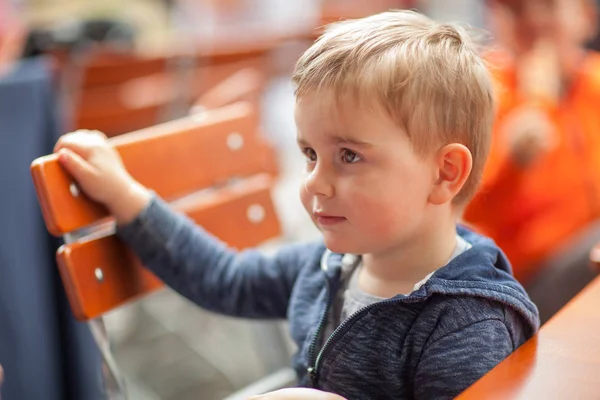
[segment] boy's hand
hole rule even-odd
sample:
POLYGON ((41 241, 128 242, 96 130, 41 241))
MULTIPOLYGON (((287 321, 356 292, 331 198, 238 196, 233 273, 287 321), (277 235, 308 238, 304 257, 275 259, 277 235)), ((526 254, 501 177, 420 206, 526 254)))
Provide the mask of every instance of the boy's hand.
MULTIPOLYGON (((510 154, 514 162, 522 167, 527 167, 541 155, 547 152, 557 145, 557 136, 554 125, 543 110, 535 106, 522 106, 506 117, 502 128, 507 139, 510 154)), ((518 80, 520 95, 528 102, 534 104, 539 101, 551 104, 557 104, 560 100, 562 76, 560 68, 559 56, 555 45, 549 39, 539 39, 528 53, 521 55, 517 62, 518 80)))
POLYGON ((517 62, 518 83, 520 94, 526 99, 533 101, 541 100, 553 103, 558 103, 561 95, 562 75, 560 60, 557 48, 549 39, 539 39, 529 52, 520 56, 517 62))
POLYGON ((79 130, 62 136, 53 150, 58 153, 60 162, 77 183, 79 187, 89 198, 106 206, 120 225, 131 221, 142 211, 152 198, 150 192, 132 178, 126 170, 119 154, 107 141, 106 135, 98 131, 79 130))
POLYGON ((338 395, 313 389, 303 388, 289 388, 287 389, 283 389, 257 396, 253 396, 248 400, 346 400, 338 395))
POLYGON ((540 156, 551 150, 556 146, 558 141, 556 132, 552 123, 544 111, 537 108, 527 106, 515 110, 505 118, 502 128, 504 136, 507 140, 508 150, 511 157, 514 162, 521 167, 527 167, 540 156))

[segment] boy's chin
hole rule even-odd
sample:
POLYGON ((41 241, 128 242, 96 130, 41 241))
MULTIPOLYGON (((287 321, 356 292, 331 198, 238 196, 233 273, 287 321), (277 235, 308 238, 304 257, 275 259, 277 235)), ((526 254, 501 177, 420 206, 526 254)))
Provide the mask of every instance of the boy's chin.
POLYGON ((347 254, 345 253, 354 254, 361 254, 363 253, 359 247, 354 243, 349 242, 351 241, 346 241, 335 238, 328 237, 325 234, 324 240, 326 247, 332 252, 340 254, 347 254))

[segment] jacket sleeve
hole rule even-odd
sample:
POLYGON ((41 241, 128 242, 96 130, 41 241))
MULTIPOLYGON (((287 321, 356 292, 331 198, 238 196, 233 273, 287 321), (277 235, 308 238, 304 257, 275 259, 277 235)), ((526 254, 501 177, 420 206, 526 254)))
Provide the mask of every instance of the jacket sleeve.
POLYGON ((314 258, 316 244, 297 245, 285 247, 272 256, 266 256, 256 250, 250 250, 239 252, 229 249, 225 244, 209 234, 186 217, 173 211, 161 200, 155 197, 144 211, 129 224, 118 228, 118 234, 141 260, 143 264, 169 286, 198 305, 211 311, 232 316, 251 318, 285 318, 292 289, 301 267, 311 254, 314 258))
POLYGON ((449 399, 454 398, 495 366, 513 351, 512 340, 504 322, 497 319, 486 319, 466 326, 446 334, 428 344, 424 349, 415 373, 414 386, 414 399, 449 399))

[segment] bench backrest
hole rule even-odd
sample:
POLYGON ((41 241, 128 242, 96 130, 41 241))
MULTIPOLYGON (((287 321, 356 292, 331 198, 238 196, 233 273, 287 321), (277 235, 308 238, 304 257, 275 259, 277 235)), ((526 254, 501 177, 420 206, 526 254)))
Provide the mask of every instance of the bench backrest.
MULTIPOLYGON (((256 245, 280 234, 280 228, 270 196, 270 190, 273 184, 274 154, 259 134, 257 113, 250 103, 237 103, 221 108, 207 111, 185 118, 109 139, 121 155, 126 166, 132 176, 171 203, 174 208, 186 214, 203 227, 234 247, 241 248, 256 245)), ((49 155, 33 161, 31 170, 45 221, 49 231, 56 236, 64 235, 68 242, 58 250, 57 258, 64 285, 75 316, 81 320, 93 319, 124 303, 160 287, 161 283, 151 274, 142 268, 135 256, 113 235, 114 225, 105 209, 82 195, 58 162, 56 155, 49 155)))
POLYGON ((227 76, 241 69, 250 67, 262 71, 268 69, 268 56, 276 42, 270 43, 230 45, 201 50, 195 55, 177 54, 167 56, 145 57, 131 55, 94 53, 83 59, 80 66, 74 68, 72 87, 72 98, 74 102, 74 127, 81 129, 98 129, 112 136, 154 125, 162 121, 172 119, 173 114, 181 116, 180 110, 184 110, 204 92, 211 89, 227 76))

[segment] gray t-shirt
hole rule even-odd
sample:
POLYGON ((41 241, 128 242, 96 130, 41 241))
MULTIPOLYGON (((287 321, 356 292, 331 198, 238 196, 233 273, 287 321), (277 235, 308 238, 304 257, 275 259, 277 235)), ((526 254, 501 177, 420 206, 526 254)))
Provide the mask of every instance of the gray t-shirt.
MULTIPOLYGON (((343 261, 342 274, 342 289, 338 293, 334 301, 325 332, 327 337, 345 320, 354 313, 366 306, 385 300, 385 298, 369 294, 361 290, 358 285, 358 276, 363 264, 357 256, 346 255, 343 261)), ((457 234, 457 244, 448 262, 455 258, 472 247, 470 244, 457 234)), ((412 291, 418 290, 422 285, 426 283, 435 272, 435 270, 426 276, 420 281, 415 284, 412 291)), ((411 293, 404 293, 407 295, 411 293)))

